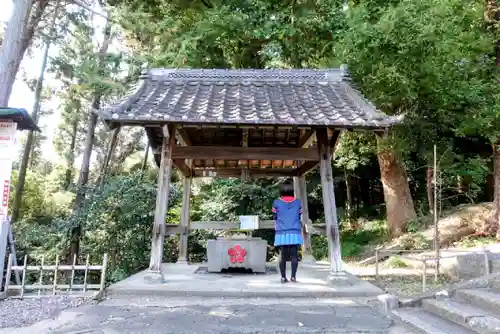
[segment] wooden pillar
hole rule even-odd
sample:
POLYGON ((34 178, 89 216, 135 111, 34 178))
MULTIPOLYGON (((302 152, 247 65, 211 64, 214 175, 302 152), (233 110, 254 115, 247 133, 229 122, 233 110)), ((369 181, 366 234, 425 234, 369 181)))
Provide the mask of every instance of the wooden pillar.
POLYGON ((295 197, 301 200, 302 208, 303 211, 302 216, 302 235, 303 239, 302 250, 302 262, 311 264, 316 262, 315 261, 312 255, 311 238, 309 232, 311 228, 309 220, 308 201, 307 193, 306 182, 305 176, 293 177, 294 189, 295 197))
POLYGON ((169 188, 173 162, 172 157, 172 151, 175 145, 175 128, 173 125, 163 126, 163 138, 161 150, 161 161, 158 176, 158 184, 155 214, 153 229, 149 271, 146 277, 146 281, 153 283, 159 283, 163 282, 163 276, 161 268, 164 247, 165 223, 168 210, 168 204, 169 188))
POLYGON ((325 128, 321 128, 316 130, 320 160, 320 172, 322 187, 322 191, 325 215, 326 227, 326 233, 328 242, 330 266, 330 274, 335 274, 342 271, 342 266, 340 246, 340 239, 335 197, 331 161, 331 146, 328 140, 327 129, 325 128))
MULTIPOLYGON (((190 225, 190 202, 191 194, 192 176, 185 176, 183 179, 183 197, 181 217, 180 223, 182 230, 180 237, 179 244, 179 255, 177 263, 188 264, 188 240, 190 225)), ((191 160, 187 162, 188 165, 191 169, 192 165, 191 160)))

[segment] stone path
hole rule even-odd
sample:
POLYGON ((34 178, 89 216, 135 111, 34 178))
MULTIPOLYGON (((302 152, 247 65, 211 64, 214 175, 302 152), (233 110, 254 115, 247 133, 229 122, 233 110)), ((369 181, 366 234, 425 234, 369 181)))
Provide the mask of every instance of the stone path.
POLYGON ((409 330, 400 327, 370 306, 374 299, 274 299, 270 298, 260 299, 204 298, 148 298, 134 297, 127 299, 109 299, 97 305, 90 305, 63 311, 57 319, 44 321, 27 328, 11 328, 0 330, 0 333, 38 334, 47 333, 59 334, 66 333, 102 333, 106 334, 145 333, 188 333, 192 334, 203 333, 345 333, 376 333, 409 334, 409 330))

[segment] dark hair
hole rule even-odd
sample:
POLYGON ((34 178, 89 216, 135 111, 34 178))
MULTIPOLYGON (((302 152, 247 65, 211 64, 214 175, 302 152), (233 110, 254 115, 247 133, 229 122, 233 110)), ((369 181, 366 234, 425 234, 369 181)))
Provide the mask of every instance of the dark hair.
POLYGON ((294 196, 294 189, 293 185, 290 181, 286 181, 280 185, 279 192, 280 192, 280 196, 294 196))

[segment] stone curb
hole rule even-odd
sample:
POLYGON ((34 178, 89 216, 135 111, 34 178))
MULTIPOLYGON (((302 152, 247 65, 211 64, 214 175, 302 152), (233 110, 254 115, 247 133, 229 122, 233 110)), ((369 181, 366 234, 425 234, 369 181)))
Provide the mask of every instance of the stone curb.
POLYGON ((363 292, 355 291, 294 291, 224 291, 196 290, 188 291, 184 290, 180 291, 170 290, 145 290, 111 289, 106 290, 106 297, 146 297, 150 296, 159 297, 195 297, 218 298, 319 298, 344 298, 367 297, 375 297, 381 293, 378 291, 371 292, 367 291, 363 292))
POLYGON ((455 283, 429 291, 413 297, 404 300, 400 302, 400 307, 418 307, 422 305, 422 301, 429 299, 434 299, 440 295, 444 294, 450 297, 454 296, 457 290, 464 289, 477 289, 496 288, 500 288, 500 272, 499 272, 479 277, 468 281, 455 283))
POLYGON ((475 289, 475 290, 472 289, 468 290, 458 290, 455 295, 458 300, 471 305, 493 312, 498 312, 500 309, 500 294, 491 291, 475 289))
POLYGON ((444 318, 471 329, 477 333, 486 334, 498 334, 500 331, 500 320, 490 314, 490 313, 479 308, 461 304, 448 299, 444 299, 442 300, 427 300, 423 303, 423 307, 427 310, 444 318))

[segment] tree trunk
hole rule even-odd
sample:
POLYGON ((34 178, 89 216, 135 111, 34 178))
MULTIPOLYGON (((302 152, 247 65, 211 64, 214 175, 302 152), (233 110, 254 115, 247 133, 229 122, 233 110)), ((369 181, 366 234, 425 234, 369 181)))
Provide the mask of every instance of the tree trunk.
POLYGON ((23 47, 23 43, 27 26, 32 2, 29 0, 18 0, 13 2, 13 9, 11 18, 4 33, 2 45, 0 52, 0 107, 6 107, 8 104, 15 78, 26 49, 23 47))
POLYGON ((348 172, 344 170, 344 175, 346 187, 346 212, 348 223, 350 228, 357 228, 354 224, 353 217, 353 204, 351 186, 351 178, 348 172))
MULTIPOLYGON (((49 37, 46 39, 43 57, 40 71, 35 90, 35 100, 32 113, 32 117, 35 124, 38 124, 38 115, 40 110, 41 100, 44 78, 48 60, 48 53, 51 45, 52 39, 55 34, 55 23, 58 15, 59 5, 59 1, 57 1, 55 10, 51 19, 49 37)), ((26 174, 29 162, 30 154, 32 150, 35 138, 34 131, 30 131, 28 134, 24 149, 23 155, 19 171, 18 181, 15 190, 15 195, 12 210, 12 222, 17 221, 21 204, 25 181, 26 174)), ((10 97, 10 90, 9 92, 8 91, 10 97)), ((14 78, 15 80, 15 73, 14 78)))
MULTIPOLYGON (((90 161, 92 153, 94 137, 98 119, 97 115, 91 111, 87 124, 85 144, 79 176, 77 184, 77 192, 73 208, 74 212, 80 208, 85 198, 85 187, 88 183, 90 170, 90 161)), ((81 232, 81 226, 79 225, 72 228, 70 242, 70 248, 68 254, 68 259, 73 259, 75 255, 78 260, 79 255, 81 232)), ((103 43, 98 53, 99 61, 99 65, 102 69, 104 65, 104 58, 111 40, 111 25, 109 21, 107 21, 104 31, 103 43)), ((91 106, 93 111, 100 108, 101 100, 102 96, 100 92, 96 92, 94 95, 91 106)))
POLYGON ((427 170, 427 195, 429 210, 429 214, 431 215, 433 214, 434 200, 434 194, 433 189, 434 191, 433 178, 433 167, 428 167, 427 170))
POLYGON ((492 226, 491 230, 496 232, 497 239, 500 239, 500 145, 493 145, 494 172, 494 181, 495 185, 494 192, 494 209, 493 220, 494 226, 492 226))
POLYGON ((142 172, 145 172, 147 168, 148 162, 149 148, 150 150, 149 141, 146 147, 144 159, 143 158, 143 163, 141 169, 142 172))
MULTIPOLYGON (((82 205, 85 198, 85 187, 88 182, 90 167, 90 161, 92 152, 94 136, 98 118, 93 112, 89 117, 87 127, 85 144, 80 172, 77 184, 77 192, 74 204, 73 211, 76 212, 82 205)), ((72 228, 71 232, 70 247, 68 259, 73 259, 76 254, 77 260, 79 255, 81 231, 81 226, 78 225, 72 228)), ((98 109, 100 106, 100 101, 101 97, 98 95, 94 97, 92 104, 92 108, 98 109)))
POLYGON ((68 190, 71 184, 71 182, 73 178, 73 168, 75 161, 76 138, 78 134, 78 119, 74 119, 72 126, 71 141, 70 146, 68 150, 68 154, 66 164, 67 162, 67 168, 65 173, 64 190, 68 190))
MULTIPOLYGON (((494 190, 493 194, 494 210, 492 215, 486 223, 486 231, 492 234, 496 233, 496 237, 500 240, 500 144, 498 140, 492 145, 493 151, 494 181, 494 190)), ((498 4, 496 0, 487 0, 484 14, 485 16, 485 20, 490 28, 494 29, 495 33, 498 33, 498 24, 500 21, 500 12, 498 4)), ((496 66, 500 66, 500 39, 498 39, 495 44, 496 66)))
MULTIPOLYGON (((387 149, 378 153, 378 158, 381 176, 381 180, 383 185, 385 204, 386 204, 387 218, 389 229, 392 236, 398 236, 405 232, 408 220, 416 218, 416 214, 410 191, 407 174, 404 168, 398 160, 395 152, 391 149, 387 149)), ((378 138, 379 145, 380 147, 380 139, 378 138)))

